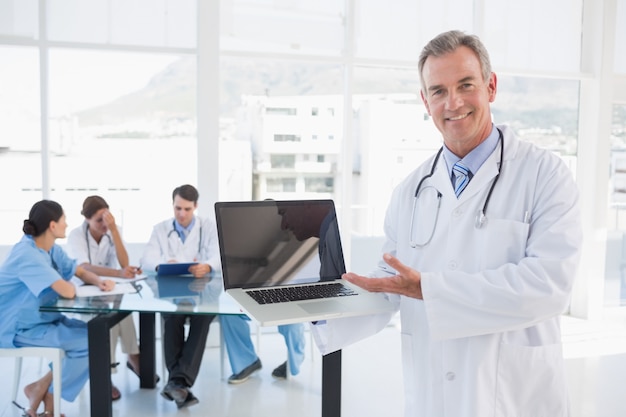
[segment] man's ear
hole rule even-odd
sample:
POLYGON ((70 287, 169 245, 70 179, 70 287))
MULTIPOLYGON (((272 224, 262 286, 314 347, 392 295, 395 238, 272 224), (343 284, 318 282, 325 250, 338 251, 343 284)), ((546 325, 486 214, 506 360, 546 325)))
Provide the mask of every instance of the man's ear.
POLYGON ((492 72, 488 83, 489 97, 489 102, 494 102, 496 97, 497 89, 497 78, 496 74, 492 72))

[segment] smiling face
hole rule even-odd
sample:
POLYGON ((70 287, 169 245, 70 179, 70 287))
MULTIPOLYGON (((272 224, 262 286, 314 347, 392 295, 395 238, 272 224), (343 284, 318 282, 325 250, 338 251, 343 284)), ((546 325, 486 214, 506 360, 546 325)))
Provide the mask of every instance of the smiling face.
POLYGON ((422 71, 423 87, 421 94, 424 103, 437 128, 442 134, 446 145, 453 153, 462 158, 487 138, 492 129, 491 120, 490 103, 495 100, 497 80, 493 72, 487 81, 483 79, 482 70, 479 59, 471 49, 465 46, 461 46, 452 52, 439 56, 429 56, 426 60, 422 71))

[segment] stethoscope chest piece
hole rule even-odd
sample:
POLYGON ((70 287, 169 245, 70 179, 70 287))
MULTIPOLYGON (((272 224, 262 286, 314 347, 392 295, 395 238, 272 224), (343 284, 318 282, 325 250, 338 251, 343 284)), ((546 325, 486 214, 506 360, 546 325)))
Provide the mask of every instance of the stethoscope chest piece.
POLYGON ((487 219, 483 210, 480 210, 477 215, 476 218, 475 224, 475 228, 479 229, 486 225, 488 220, 487 219))

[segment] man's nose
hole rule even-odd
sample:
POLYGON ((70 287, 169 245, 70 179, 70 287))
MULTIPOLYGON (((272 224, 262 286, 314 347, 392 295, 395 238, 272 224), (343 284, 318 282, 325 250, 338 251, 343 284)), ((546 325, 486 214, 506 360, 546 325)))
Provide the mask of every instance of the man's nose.
POLYGON ((455 92, 450 92, 447 97, 446 100, 446 109, 449 110, 455 110, 463 106, 463 100, 461 96, 461 95, 455 92))

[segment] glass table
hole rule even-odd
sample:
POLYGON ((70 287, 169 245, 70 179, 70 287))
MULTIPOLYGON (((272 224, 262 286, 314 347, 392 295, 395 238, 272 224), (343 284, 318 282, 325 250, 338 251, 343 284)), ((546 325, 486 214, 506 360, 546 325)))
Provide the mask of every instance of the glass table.
MULTIPOLYGON (((40 307, 40 311, 49 311, 95 315, 88 322, 88 333, 91 412, 92 417, 113 417, 111 393, 110 362, 110 328, 133 312, 139 312, 140 376, 140 387, 145 388, 155 388, 155 342, 156 338, 155 323, 155 313, 234 315, 245 315, 235 301, 223 291, 222 280, 220 276, 198 279, 188 276, 149 276, 147 279, 124 284, 130 291, 125 293, 66 299, 59 298, 51 304, 40 307)), ((322 357, 322 417, 339 417, 341 405, 341 350, 322 357)))

